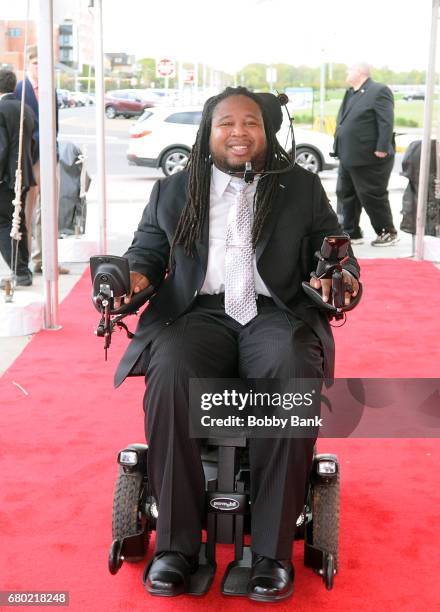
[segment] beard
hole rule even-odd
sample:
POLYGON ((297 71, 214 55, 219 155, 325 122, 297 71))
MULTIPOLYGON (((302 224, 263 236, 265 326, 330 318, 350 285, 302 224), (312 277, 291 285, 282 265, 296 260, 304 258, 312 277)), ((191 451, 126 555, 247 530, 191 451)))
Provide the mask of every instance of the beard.
POLYGON ((216 156, 212 155, 213 162, 218 169, 225 172, 244 173, 245 169, 245 163, 249 161, 251 162, 253 172, 260 172, 264 169, 266 157, 266 153, 265 151, 259 155, 255 155, 250 159, 243 162, 232 163, 227 160, 226 156, 216 156))

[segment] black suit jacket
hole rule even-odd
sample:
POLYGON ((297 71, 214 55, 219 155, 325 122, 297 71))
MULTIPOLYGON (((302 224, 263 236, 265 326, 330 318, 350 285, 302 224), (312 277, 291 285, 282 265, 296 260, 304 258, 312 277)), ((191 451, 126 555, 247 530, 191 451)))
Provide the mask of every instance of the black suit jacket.
POLYGON ((351 90, 347 90, 338 114, 334 148, 335 154, 340 160, 343 166, 349 167, 383 163, 383 159, 376 157, 373 151, 382 151, 391 155, 395 153, 393 132, 394 116, 394 100, 391 89, 368 78, 355 95, 351 105, 347 105, 348 100, 351 90))
MULTIPOLYGON (((4 181, 10 189, 14 189, 15 185, 15 175, 18 163, 20 120, 21 103, 15 97, 13 93, 4 96, 0 100, 0 181, 4 181)), ((24 188, 32 186, 36 184, 34 178, 32 167, 32 162, 34 142, 33 140, 34 118, 32 110, 25 104, 24 114, 22 160, 22 185, 24 188)))
MULTIPOLYGON (((321 340, 324 351, 326 376, 332 377, 334 361, 333 339, 326 315, 317 309, 302 291, 301 281, 309 278, 309 273, 317 266, 312 254, 321 248, 323 236, 342 233, 336 216, 317 176, 296 165, 290 172, 280 175, 278 191, 256 249, 257 268, 273 299, 279 308, 293 313, 310 325, 321 340)), ((182 247, 178 246, 175 252, 176 267, 165 279, 171 244, 179 218, 186 202, 188 173, 183 171, 156 182, 130 248, 125 255, 129 259, 130 269, 145 275, 158 290, 141 316, 134 336, 118 367, 115 377, 115 385, 119 386, 136 365, 136 372, 144 371, 149 357, 147 347, 162 329, 191 308, 203 284, 207 266, 209 230, 209 223, 206 219, 201 240, 197 242, 194 257, 185 255, 182 247), (144 362, 139 369, 139 360, 144 362)), ((352 253, 350 259, 344 267, 357 276, 359 269, 352 253)))

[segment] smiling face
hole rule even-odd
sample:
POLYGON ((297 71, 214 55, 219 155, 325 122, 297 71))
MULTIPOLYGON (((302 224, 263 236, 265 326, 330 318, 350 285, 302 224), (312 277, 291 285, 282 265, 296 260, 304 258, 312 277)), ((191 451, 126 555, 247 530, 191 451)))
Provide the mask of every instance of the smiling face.
POLYGON ((244 170, 246 162, 251 161, 253 170, 259 171, 263 169, 266 155, 266 137, 262 114, 260 108, 256 102, 247 96, 241 95, 232 95, 219 102, 213 112, 210 139, 210 150, 215 165, 222 170, 235 172, 244 170))

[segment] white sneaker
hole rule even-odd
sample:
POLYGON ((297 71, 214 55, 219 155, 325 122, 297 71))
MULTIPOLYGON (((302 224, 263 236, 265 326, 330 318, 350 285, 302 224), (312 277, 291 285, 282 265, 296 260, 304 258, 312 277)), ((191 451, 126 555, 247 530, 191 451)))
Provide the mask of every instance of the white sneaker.
POLYGON ((397 232, 393 233, 384 231, 379 235, 378 235, 376 239, 371 242, 371 246, 379 247, 386 246, 391 246, 397 243, 400 239, 397 232))

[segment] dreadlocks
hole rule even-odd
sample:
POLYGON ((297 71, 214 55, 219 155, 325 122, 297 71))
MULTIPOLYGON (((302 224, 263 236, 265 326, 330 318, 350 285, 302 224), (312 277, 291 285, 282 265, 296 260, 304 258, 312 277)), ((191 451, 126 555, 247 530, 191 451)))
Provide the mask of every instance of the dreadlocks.
MULTIPOLYGON (((232 88, 228 87, 222 93, 207 100, 204 107, 200 125, 187 167, 189 171, 188 192, 188 198, 187 203, 181 215, 171 249, 171 257, 173 261, 173 252, 176 245, 182 245, 187 256, 192 254, 195 240, 200 239, 203 226, 210 202, 211 158, 209 144, 213 114, 216 107, 220 102, 228 97, 241 95, 251 98, 259 107, 262 113, 267 145, 264 167, 267 170, 279 169, 291 163, 289 156, 279 144, 271 119, 264 105, 259 97, 243 87, 232 88)), ((254 202, 254 220, 252 232, 252 243, 254 250, 257 243, 277 189, 278 181, 277 174, 266 176, 258 181, 254 202)))

